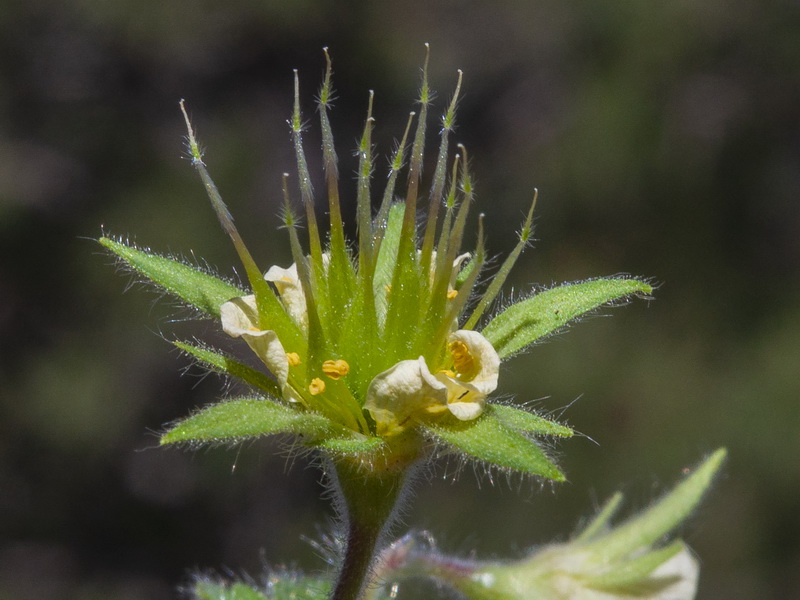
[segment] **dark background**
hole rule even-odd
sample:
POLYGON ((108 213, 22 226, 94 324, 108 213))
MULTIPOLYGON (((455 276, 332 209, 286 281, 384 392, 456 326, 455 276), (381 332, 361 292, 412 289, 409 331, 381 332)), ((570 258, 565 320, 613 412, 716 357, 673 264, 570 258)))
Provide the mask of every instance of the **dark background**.
MULTIPOLYGON (((294 169, 288 131, 292 68, 300 68, 305 115, 316 126, 313 102, 323 71, 322 45, 332 49, 338 98, 333 116, 346 196, 353 197, 354 146, 362 128, 368 89, 375 89, 376 143, 385 157, 400 134, 416 92, 424 42, 432 43, 431 78, 441 112, 455 85, 456 68, 466 72, 456 138, 469 148, 493 253, 507 253, 534 186, 540 189, 535 248, 523 256, 512 282, 514 289, 623 272, 657 279, 656 301, 608 311, 506 365, 498 392, 556 412, 587 437, 566 441, 557 448, 570 482, 556 487, 501 478, 496 486, 468 467, 454 484, 443 466, 420 489, 407 524, 430 529, 451 552, 517 557, 526 547, 565 537, 604 498, 621 487, 631 509, 645 507, 703 455, 723 444, 731 450, 726 469, 697 516, 681 530, 702 561, 701 599, 800 598, 800 463, 798 453, 800 368, 800 6, 776 0, 463 2, 432 0, 397 3, 236 0, 5 2, 0 8, 0 598, 170 599, 191 570, 211 568, 259 574, 263 561, 319 569, 323 563, 299 536, 319 537, 329 516, 317 471, 264 443, 198 452, 153 449, 160 426, 226 393, 224 382, 191 369, 164 339, 220 340, 214 323, 191 321, 144 287, 124 293, 128 280, 91 239, 106 231, 160 251, 204 258, 226 275, 237 261, 184 154, 179 98, 187 98, 212 172, 261 266, 290 263, 284 232, 277 230, 281 172, 294 169)), ((305 138, 314 174, 319 172, 316 128, 305 138)))

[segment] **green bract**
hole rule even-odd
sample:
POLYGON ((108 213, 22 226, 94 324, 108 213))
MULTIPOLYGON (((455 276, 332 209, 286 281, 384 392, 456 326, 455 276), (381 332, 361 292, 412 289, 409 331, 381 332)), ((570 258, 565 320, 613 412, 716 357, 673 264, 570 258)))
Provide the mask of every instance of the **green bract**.
POLYGON ((536 436, 572 436, 571 429, 514 407, 490 404, 499 382, 500 362, 597 307, 651 291, 649 283, 631 278, 596 279, 557 287, 520 300, 490 319, 487 315, 513 265, 530 240, 535 199, 520 230, 517 245, 482 291, 476 283, 486 277, 482 220, 478 222, 477 246, 466 252, 462 248, 474 191, 463 147, 451 158, 450 139, 461 82, 460 71, 453 98, 441 119, 441 130, 431 187, 423 194, 420 188, 430 97, 426 62, 419 98, 420 114, 412 113, 391 165, 387 184, 373 213, 372 94, 358 151, 357 240, 346 240, 341 215, 337 162, 328 114, 332 90, 330 59, 318 100, 329 223, 324 237, 315 216, 314 197, 303 146, 298 77, 295 72, 294 110, 290 123, 297 164, 300 198, 308 232, 308 247, 302 246, 286 180, 282 225, 287 228, 294 264, 261 269, 250 254, 207 171, 187 117, 191 157, 221 223, 237 248, 251 289, 248 293, 195 267, 103 237, 100 242, 140 274, 217 320, 226 333, 243 341, 263 364, 258 370, 213 349, 181 342, 175 344, 208 368, 245 381, 256 395, 222 402, 181 421, 162 436, 161 444, 233 441, 267 435, 288 434, 337 458, 355 458, 362 467, 381 469, 407 465, 438 445, 490 465, 556 480, 565 478, 536 442, 536 436), (397 202, 398 176, 406 170, 404 200, 397 202), (426 223, 418 230, 418 211, 423 201, 428 206, 426 223))

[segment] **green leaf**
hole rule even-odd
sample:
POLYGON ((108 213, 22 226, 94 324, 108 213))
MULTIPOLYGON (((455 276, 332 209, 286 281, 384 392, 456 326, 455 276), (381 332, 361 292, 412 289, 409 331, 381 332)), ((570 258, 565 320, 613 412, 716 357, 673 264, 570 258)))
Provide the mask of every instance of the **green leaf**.
POLYGON ((501 359, 512 355, 566 325, 575 318, 592 311, 605 304, 619 300, 634 294, 651 294, 652 286, 641 280, 618 278, 620 279, 596 279, 579 283, 567 284, 538 293, 509 307, 489 322, 481 333, 491 342, 501 359))
POLYGON ((99 239, 99 243, 123 259, 130 267, 189 304, 214 317, 220 318, 220 305, 234 297, 245 295, 244 291, 233 285, 196 268, 176 260, 139 250, 108 238, 104 237, 99 239))
POLYGON ((307 437, 309 442, 325 437, 341 437, 346 430, 318 413, 304 412, 263 399, 251 398, 241 398, 209 406, 196 414, 180 422, 161 437, 161 445, 182 442, 218 442, 231 441, 268 435, 289 434, 307 437))
POLYGON ((493 404, 487 406, 487 411, 494 415, 500 420, 502 424, 515 430, 527 433, 547 435, 552 435, 564 437, 571 437, 574 433, 572 429, 568 427, 546 419, 538 415, 506 405, 493 404))
POLYGON ((438 440, 469 456, 499 467, 511 469, 524 473, 541 476, 557 481, 564 481, 565 477, 549 459, 536 443, 521 433, 504 424, 492 411, 488 411, 478 419, 470 421, 457 421, 453 419, 448 424, 422 426, 438 440))
POLYGON ((182 342, 175 341, 174 345, 188 354, 198 359, 213 370, 236 377, 251 385, 264 391, 278 399, 282 398, 282 393, 277 383, 267 375, 232 358, 205 348, 182 342))

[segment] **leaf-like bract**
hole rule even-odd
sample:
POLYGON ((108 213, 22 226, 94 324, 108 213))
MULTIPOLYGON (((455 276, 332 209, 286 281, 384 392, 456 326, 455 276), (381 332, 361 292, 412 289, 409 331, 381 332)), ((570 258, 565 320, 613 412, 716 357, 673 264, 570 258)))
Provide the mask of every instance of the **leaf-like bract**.
POLYGON ((491 342, 501 359, 512 355, 566 325, 575 318, 592 311, 605 304, 622 299, 633 294, 650 294, 653 288, 646 282, 634 279, 619 279, 596 279, 579 283, 566 284, 536 294, 509 307, 492 319, 482 331, 483 335, 491 342))
POLYGON ((136 271, 187 303, 212 316, 219 318, 221 305, 232 298, 244 295, 243 290, 202 270, 173 259, 137 249, 108 238, 104 237, 99 239, 99 243, 114 253, 136 271))

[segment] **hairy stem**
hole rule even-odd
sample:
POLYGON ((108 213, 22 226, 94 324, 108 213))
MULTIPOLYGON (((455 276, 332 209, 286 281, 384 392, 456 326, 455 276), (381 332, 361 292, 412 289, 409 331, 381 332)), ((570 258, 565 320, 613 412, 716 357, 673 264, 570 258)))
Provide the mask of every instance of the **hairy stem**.
POLYGON ((340 510, 345 521, 347 540, 341 567, 331 596, 331 600, 358 600, 364 597, 365 590, 371 585, 377 555, 395 516, 398 502, 407 484, 409 468, 393 468, 377 471, 365 471, 360 469, 358 464, 347 460, 334 462, 335 477, 341 502, 340 510))

